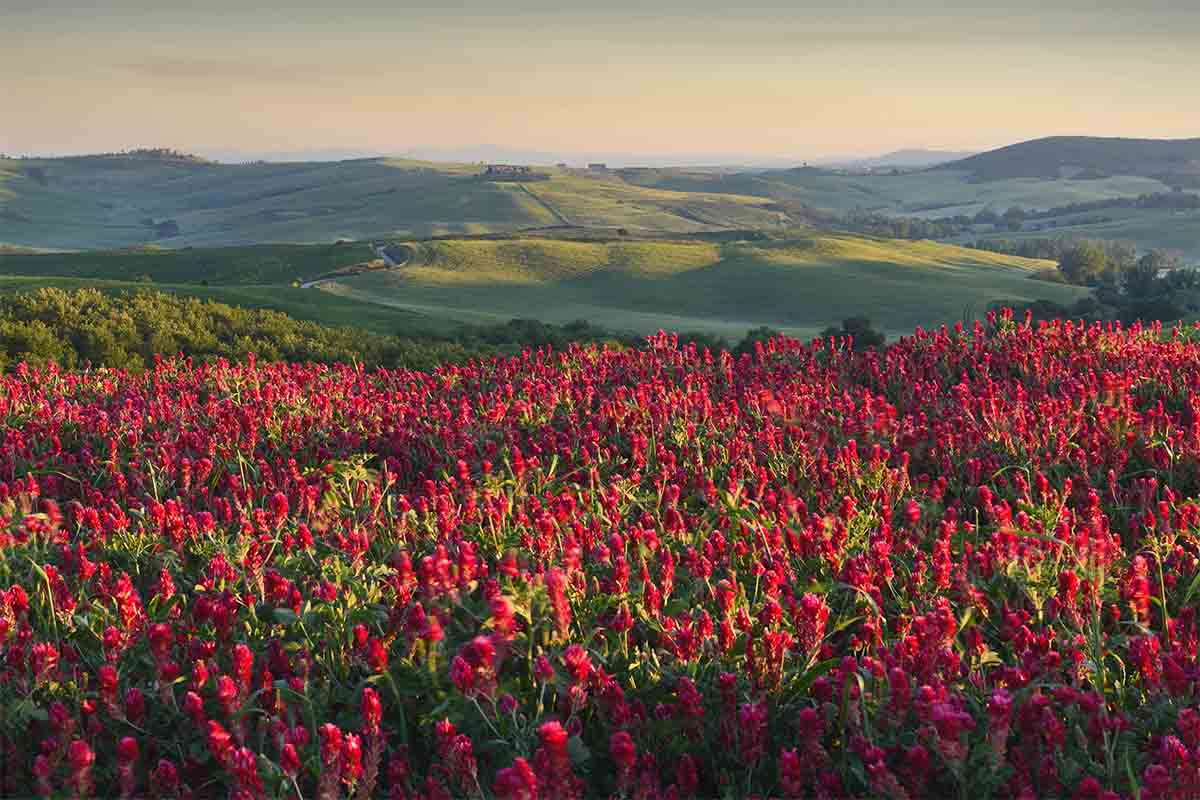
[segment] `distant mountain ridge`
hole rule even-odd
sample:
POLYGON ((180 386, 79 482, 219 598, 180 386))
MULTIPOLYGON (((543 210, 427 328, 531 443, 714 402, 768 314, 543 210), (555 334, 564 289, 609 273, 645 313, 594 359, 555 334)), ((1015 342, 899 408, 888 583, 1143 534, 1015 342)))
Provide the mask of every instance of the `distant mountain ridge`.
POLYGON ((1030 178, 1082 180, 1120 175, 1148 177, 1179 188, 1200 188, 1200 138, 1172 140, 1073 136, 1057 136, 1037 139, 1000 148, 941 165, 937 168, 969 171, 978 182, 1030 178))

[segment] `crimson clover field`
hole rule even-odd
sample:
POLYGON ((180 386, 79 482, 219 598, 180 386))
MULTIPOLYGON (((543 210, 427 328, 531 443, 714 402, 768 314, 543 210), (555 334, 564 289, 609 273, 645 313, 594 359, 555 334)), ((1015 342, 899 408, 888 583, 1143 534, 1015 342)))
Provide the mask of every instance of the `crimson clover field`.
POLYGON ((1194 330, 1026 322, 1001 313, 966 329, 918 332, 881 351, 854 352, 843 342, 773 340, 754 355, 698 352, 662 334, 638 350, 576 349, 425 372, 164 360, 145 374, 16 369, 0 397, 0 796, 188 798, 686 798, 690 797, 1188 799, 1200 798, 1200 670, 1196 608, 1200 598, 1200 338, 1194 330))

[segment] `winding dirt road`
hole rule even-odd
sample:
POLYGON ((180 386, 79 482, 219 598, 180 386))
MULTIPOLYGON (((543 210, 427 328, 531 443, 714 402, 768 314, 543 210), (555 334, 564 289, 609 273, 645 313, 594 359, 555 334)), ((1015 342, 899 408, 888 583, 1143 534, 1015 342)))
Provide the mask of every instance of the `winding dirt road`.
MULTIPOLYGON (((416 252, 415 245, 408 243, 396 245, 377 245, 372 248, 376 256, 383 261, 386 269, 397 269, 408 265, 412 260, 416 252)), ((341 278, 363 273, 371 270, 365 268, 357 269, 350 267, 344 271, 326 275, 302 282, 299 287, 303 289, 317 287, 321 285, 341 278)))

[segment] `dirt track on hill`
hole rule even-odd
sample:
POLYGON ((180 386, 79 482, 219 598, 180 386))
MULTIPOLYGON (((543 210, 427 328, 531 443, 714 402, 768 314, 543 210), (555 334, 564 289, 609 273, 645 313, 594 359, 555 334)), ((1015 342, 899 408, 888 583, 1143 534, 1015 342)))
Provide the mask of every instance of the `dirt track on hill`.
MULTIPOLYGON (((379 260, 383 261, 384 265, 383 269, 395 269, 402 268, 411 263, 416 254, 416 246, 410 243, 404 243, 397 245, 375 246, 374 251, 379 260)), ((342 278, 377 270, 381 268, 370 266, 371 261, 353 266, 300 283, 300 288, 314 288, 326 283, 342 278)))

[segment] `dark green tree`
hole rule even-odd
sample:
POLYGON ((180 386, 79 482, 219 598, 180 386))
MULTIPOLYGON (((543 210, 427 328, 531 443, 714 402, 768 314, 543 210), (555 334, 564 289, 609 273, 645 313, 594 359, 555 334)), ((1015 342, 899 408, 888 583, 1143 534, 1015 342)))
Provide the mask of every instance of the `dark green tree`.
POLYGON ((1081 285, 1097 285, 1103 282, 1110 269, 1109 257, 1104 246, 1097 242, 1085 240, 1075 243, 1061 254, 1059 261, 1059 270, 1069 283, 1081 285))
POLYGON ((843 320, 840 327, 828 327, 822 333, 822 337, 840 339, 849 337, 854 351, 860 351, 880 347, 886 342, 886 335, 873 328, 871 320, 863 316, 853 316, 843 320))
POLYGON ((1166 286, 1166 281, 1160 281, 1160 274, 1174 272, 1180 265, 1179 258, 1164 250, 1156 249, 1145 254, 1122 271, 1121 276, 1121 286, 1130 297, 1144 298, 1155 294, 1159 286, 1166 286))

